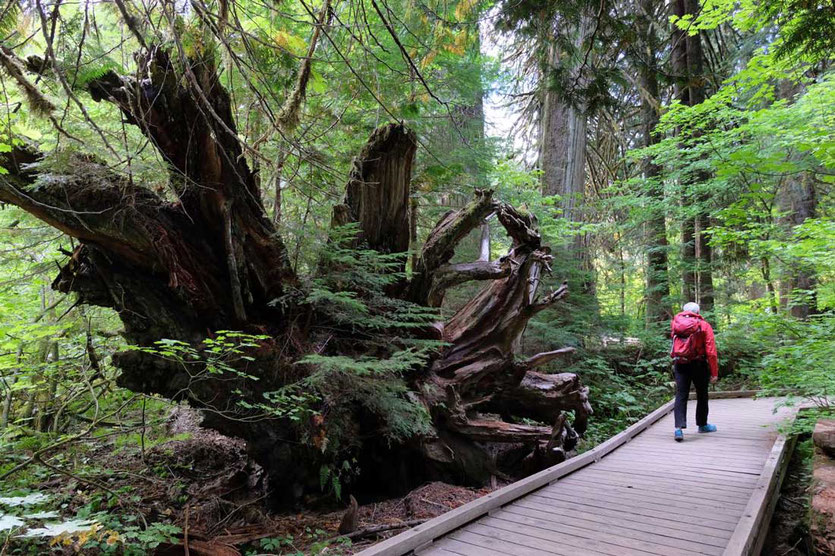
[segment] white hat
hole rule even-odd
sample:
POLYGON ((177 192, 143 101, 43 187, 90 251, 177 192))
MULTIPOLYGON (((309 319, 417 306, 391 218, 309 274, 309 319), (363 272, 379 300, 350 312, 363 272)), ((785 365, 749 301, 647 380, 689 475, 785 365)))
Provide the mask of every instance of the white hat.
POLYGON ((700 308, 698 304, 694 302, 689 302, 684 305, 682 310, 685 312, 689 312, 699 314, 700 310, 700 308))

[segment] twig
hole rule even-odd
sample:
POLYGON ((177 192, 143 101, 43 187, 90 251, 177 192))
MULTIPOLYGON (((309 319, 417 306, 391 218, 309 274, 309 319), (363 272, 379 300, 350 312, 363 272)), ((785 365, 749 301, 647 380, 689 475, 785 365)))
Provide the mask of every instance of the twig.
POLYGON ((429 504, 436 506, 445 510, 445 511, 449 511, 451 508, 443 504, 438 503, 427 499, 425 498, 420 498, 420 501, 429 504))
POLYGON ((101 483, 90 479, 86 479, 44 461, 40 455, 35 456, 35 461, 47 468, 55 472, 76 480, 82 483, 85 483, 97 488, 105 491, 117 498, 121 502, 120 495, 101 483))
POLYGON ((46 453, 63 445, 80 439, 90 434, 95 427, 106 418, 114 415, 129 404, 132 403, 136 396, 132 396, 127 401, 112 412, 106 415, 101 420, 93 421, 86 430, 75 435, 64 439, 53 444, 36 451, 30 458, 14 467, 1 475, 0 476, 0 482, 34 462, 38 462, 43 463, 41 456, 46 453))
POLYGON ((185 511, 184 534, 184 538, 183 542, 184 552, 185 556, 190 556, 189 541, 188 539, 189 521, 190 505, 187 503, 185 511))

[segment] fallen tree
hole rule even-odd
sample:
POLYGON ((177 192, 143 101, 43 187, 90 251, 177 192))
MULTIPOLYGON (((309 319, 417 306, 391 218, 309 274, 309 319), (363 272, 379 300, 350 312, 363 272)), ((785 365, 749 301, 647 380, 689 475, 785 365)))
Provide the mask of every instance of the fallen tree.
MULTIPOLYGON (((165 49, 153 46, 138 58, 136 75, 125 76, 109 71, 85 85, 93 100, 115 104, 127 122, 140 128, 167 163, 173 201, 137 184, 90 157, 77 154, 57 167, 33 146, 20 146, 1 156, 8 173, 0 176, 0 202, 16 205, 80 241, 52 285, 57 291, 77 293, 79 302, 113 308, 119 313, 128 343, 150 349, 162 338, 202 347, 221 330, 238 330, 257 335, 257 344, 248 347, 240 368, 195 372, 180 359, 161 356, 152 349, 129 350, 113 356, 121 371, 120 384, 132 390, 186 400, 207 412, 206 425, 246 440, 253 457, 267 470, 276 499, 288 501, 320 488, 320 468, 330 456, 328 438, 351 438, 362 486, 401 488, 429 477, 480 484, 497 475, 517 477, 563 460, 584 430, 591 410, 585 389, 574 374, 541 374, 537 369, 571 350, 557 350, 518 360, 519 343, 529 319, 567 295, 566 284, 547 295, 537 296, 541 273, 549 271, 550 250, 542 244, 532 216, 494 199, 490 191, 480 191, 469 205, 443 215, 423 244, 407 279, 404 258, 393 256, 410 248, 410 176, 417 145, 413 133, 398 123, 378 127, 352 165, 344 202, 333 209, 334 248, 369 250, 391 259, 388 268, 398 278, 384 283, 384 296, 410 307, 440 307, 448 288, 473 280, 485 281, 479 292, 447 320, 392 333, 392 345, 418 341, 437 342, 429 354, 394 374, 403 388, 395 394, 426 417, 426 429, 396 443, 378 433, 383 411, 362 404, 334 380, 329 393, 306 398, 307 414, 271 412, 265 399, 317 372, 316 356, 382 357, 383 349, 355 338, 305 293, 311 280, 301 280, 291 266, 284 243, 262 205, 261 194, 238 135, 229 96, 221 85, 212 59, 190 58, 173 63, 165 49), (508 253, 495 261, 452 264, 457 244, 494 213, 513 241, 508 253), (336 233, 347 225, 357 232, 347 243, 336 233)), ((317 271, 320 278, 339 269, 324 258, 317 271)), ((24 65, 34 72, 46 67, 42 60, 31 59, 24 65)), ((345 286, 361 299, 362 287, 345 286)))

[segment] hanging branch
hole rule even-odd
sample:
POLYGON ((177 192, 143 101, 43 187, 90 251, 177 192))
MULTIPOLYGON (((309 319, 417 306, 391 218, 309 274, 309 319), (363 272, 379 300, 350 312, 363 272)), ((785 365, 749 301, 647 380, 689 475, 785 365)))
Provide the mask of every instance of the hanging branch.
POLYGON ((278 117, 279 125, 286 131, 291 131, 298 125, 300 108, 306 94, 308 84, 312 71, 312 62, 322 28, 330 14, 330 0, 325 0, 315 24, 313 34, 311 38, 306 57, 302 61, 298 74, 296 85, 286 101, 278 117))

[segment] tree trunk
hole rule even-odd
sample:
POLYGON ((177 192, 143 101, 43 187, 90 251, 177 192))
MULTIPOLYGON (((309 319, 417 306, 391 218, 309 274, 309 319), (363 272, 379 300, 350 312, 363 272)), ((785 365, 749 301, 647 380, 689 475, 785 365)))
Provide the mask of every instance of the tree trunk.
MULTIPOLYGON (((639 31, 641 38, 637 63, 642 87, 641 96, 642 138, 644 148, 657 144, 655 129, 659 121, 660 100, 658 80, 657 53, 659 49, 657 36, 653 27, 656 21, 655 15, 658 4, 657 0, 642 0, 639 24, 639 31)), ((646 285, 646 324, 654 324, 671 319, 671 310, 669 306, 668 247, 665 213, 663 209, 653 208, 646 225, 648 239, 646 285)), ((652 206, 665 199, 663 184, 660 180, 661 168, 652 162, 651 158, 647 156, 642 162, 643 177, 648 181, 647 194, 653 202, 652 206)))
MULTIPOLYGON (((584 86, 584 67, 568 67, 570 56, 560 50, 557 38, 546 34, 547 53, 542 72, 540 117, 539 126, 539 167, 541 171, 540 186, 542 194, 548 196, 559 195, 559 217, 571 223, 580 224, 584 221, 583 208, 585 200, 586 156, 587 146, 587 115, 581 98, 567 98, 565 92, 557 89, 552 81, 557 73, 569 74, 569 87, 584 86)), ((592 264, 589 256, 584 234, 574 233, 566 253, 569 259, 570 269, 576 272, 580 289, 585 295, 594 296, 596 288, 592 264)), ((576 49, 582 52, 591 26, 591 18, 585 15, 575 24, 560 23, 558 31, 571 36, 576 49)), ((547 33, 556 32, 550 29, 547 33)))
MULTIPOLYGON (((498 473, 517 477, 563 459, 570 452, 591 411, 586 390, 574 374, 542 375, 534 370, 571 350, 557 350, 517 361, 520 339, 529 318, 566 296, 567 287, 538 298, 539 279, 553 257, 541 242, 532 217, 493 199, 490 191, 482 191, 465 207, 442 216, 418 255, 411 277, 395 283, 385 292, 394 299, 439 307, 448 286, 471 280, 486 281, 479 293, 447 321, 426 330, 395 333, 418 339, 433 335, 447 343, 425 367, 405 370, 403 399, 419 402, 431 418, 432 432, 397 446, 381 440, 373 411, 347 394, 327 401, 310 423, 252 409, 272 392, 310 376, 317 365, 297 363, 306 355, 339 355, 348 347, 321 334, 333 324, 310 305, 292 268, 284 244, 264 208, 237 135, 228 95, 218 80, 211 58, 182 59, 175 65, 162 48, 152 48, 138 60, 138 75, 125 78, 110 71, 87 86, 95 100, 115 103, 127 121, 139 127, 170 165, 170 184, 178 199, 171 203, 86 156, 73 156, 60 170, 52 170, 33 148, 17 148, 0 159, 10 173, 0 176, 0 202, 15 204, 81 242, 52 284, 58 291, 78 293, 79 302, 115 308, 124 324, 126 340, 143 347, 165 337, 197 346, 220 330, 236 329, 269 337, 253 349, 243 371, 234 373, 188 372, 183 365, 139 349, 117 353, 112 360, 122 371, 119 384, 130 389, 185 400, 206 411, 205 425, 246 440, 252 455, 267 471, 276 500, 288 501, 319 489, 319 474, 331 426, 351 431, 366 483, 398 489, 431 477, 479 483, 498 473), (450 264, 458 243, 493 213, 512 239, 510 251, 496 261, 450 264), (535 417, 542 425, 518 424, 516 417, 535 417), (570 410, 575 415, 573 428, 565 416, 570 410)), ((358 242, 381 253, 405 253, 410 243, 410 177, 417 144, 413 132, 391 123, 376 130, 352 166, 344 203, 334 208, 334 225, 353 223, 359 228, 358 242)), ((319 273, 332 271, 322 264, 319 273)))
MULTIPOLYGON (((818 200, 815 178, 809 171, 784 177, 783 187, 778 190, 778 206, 783 213, 782 224, 789 228, 789 234, 793 233, 794 228, 804 223, 807 219, 816 217, 818 200)), ((781 281, 780 304, 788 308, 791 315, 797 318, 806 319, 817 312, 816 288, 817 280, 815 269, 792 260, 784 271, 781 281)), ((785 80, 778 86, 778 95, 791 103, 799 92, 799 86, 785 80)))
MULTIPOLYGON (((698 208, 693 216, 687 215, 683 218, 681 235, 683 272, 682 295, 685 301, 698 301, 705 313, 713 310, 714 300, 712 273, 712 250, 707 241, 706 231, 709 226, 709 218, 704 208, 708 198, 695 196, 690 189, 691 185, 703 182, 710 178, 704 171, 696 171, 682 179, 682 187, 684 191, 682 201, 686 215, 690 206, 696 205, 698 208)), ((672 34, 672 48, 671 63, 675 81, 675 96, 685 106, 694 106, 704 101, 705 97, 704 57, 700 31, 693 35, 676 27, 672 34)), ((670 7, 672 14, 680 18, 686 16, 697 17, 699 10, 698 0, 671 0, 670 7)))
MULTIPOLYGON (((573 104, 550 85, 551 73, 567 63, 553 37, 549 37, 548 53, 544 69, 540 127, 540 139, 539 166, 542 173, 540 178, 542 194, 549 196, 556 195, 560 196, 561 217, 571 222, 580 221, 580 207, 584 198, 587 119, 585 114, 580 106, 573 104)), ((576 35, 575 42, 580 48, 586 33, 586 21, 583 17, 581 24, 574 30, 576 35)), ((574 243, 574 248, 579 248, 583 242, 578 238, 574 243)))

